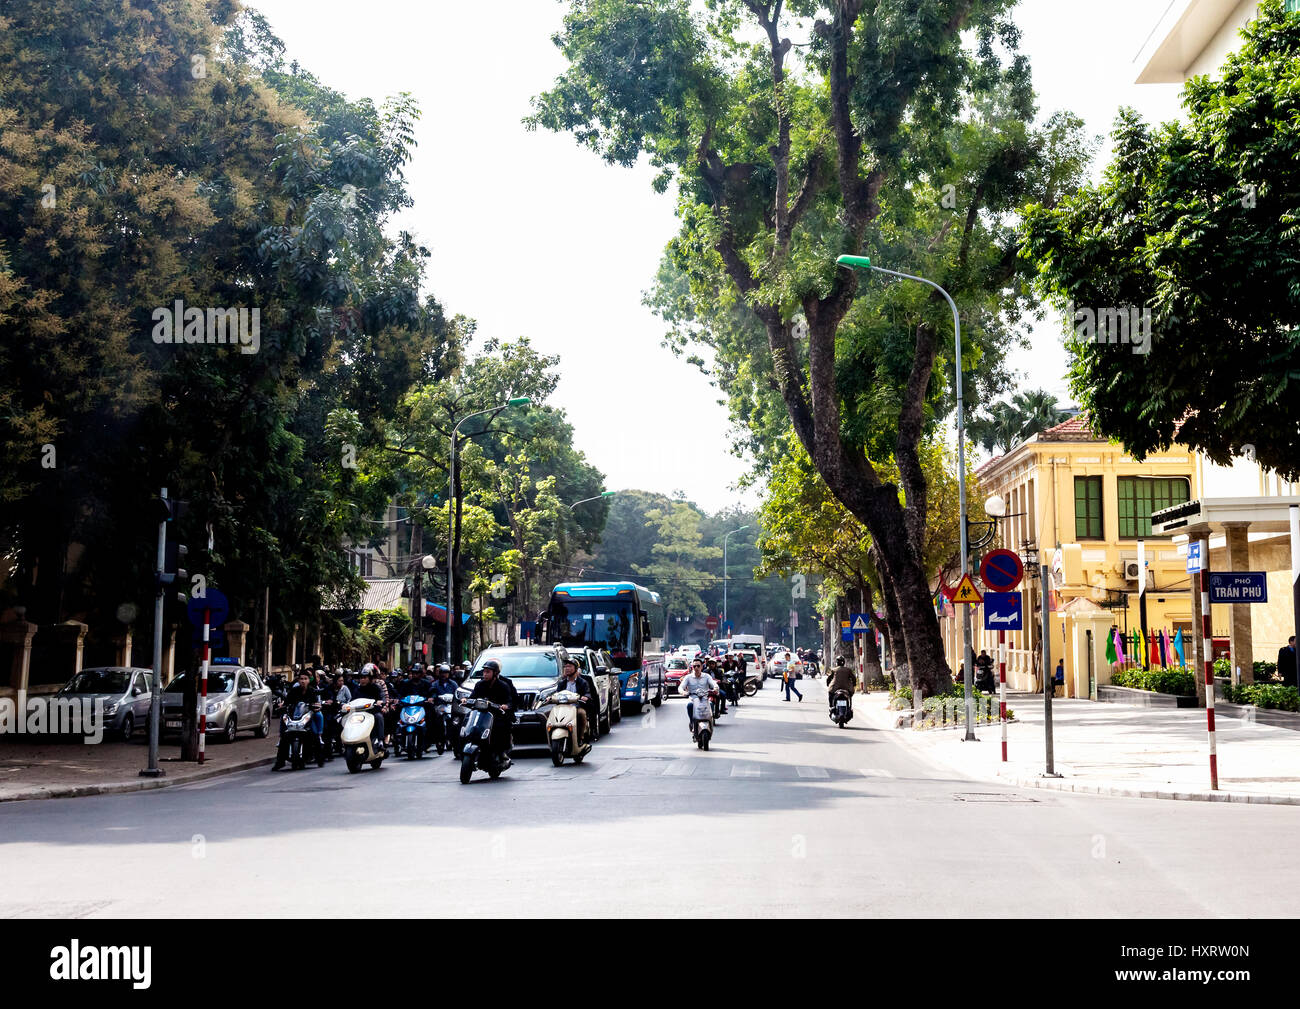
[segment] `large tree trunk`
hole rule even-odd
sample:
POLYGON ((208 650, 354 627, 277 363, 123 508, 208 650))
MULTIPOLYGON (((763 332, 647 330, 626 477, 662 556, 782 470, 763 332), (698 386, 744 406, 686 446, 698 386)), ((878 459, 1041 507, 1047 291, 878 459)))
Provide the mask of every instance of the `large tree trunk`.
MULTIPOLYGON (((861 636, 861 642, 863 666, 862 686, 864 690, 867 684, 883 682, 884 676, 880 653, 873 628, 861 636)), ((864 579, 860 583, 860 594, 862 601, 862 612, 869 614, 874 613, 874 603, 871 586, 864 579)))
POLYGON ((887 638, 893 665, 892 672, 897 686, 911 686, 906 638, 903 628, 902 616, 892 582, 885 572, 883 562, 875 545, 872 545, 871 554, 881 581, 881 596, 884 604, 887 638))

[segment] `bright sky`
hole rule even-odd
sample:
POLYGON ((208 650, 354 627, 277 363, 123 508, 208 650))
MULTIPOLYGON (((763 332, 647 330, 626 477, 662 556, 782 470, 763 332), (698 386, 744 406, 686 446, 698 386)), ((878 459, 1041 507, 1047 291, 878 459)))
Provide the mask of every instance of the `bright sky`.
MULTIPOLYGON (((657 196, 650 187, 651 170, 611 168, 568 136, 524 130, 530 97, 546 88, 565 65, 549 38, 560 26, 564 5, 546 0, 499 0, 490 7, 449 0, 369 0, 361 10, 354 0, 246 0, 264 13, 295 59, 351 98, 412 92, 423 109, 414 161, 406 171, 415 206, 399 221, 432 250, 428 283, 447 311, 477 318, 480 336, 528 337, 544 352, 561 355, 562 380, 556 397, 574 425, 576 442, 613 488, 637 487, 669 493, 679 489, 709 511, 758 498, 733 489, 746 464, 730 455, 726 414, 707 378, 660 346, 663 325, 641 304, 667 240, 677 231, 671 195, 657 196)), ((1083 117, 1092 133, 1107 134, 1118 106, 1131 104, 1150 120, 1167 120, 1177 113, 1176 85, 1134 85, 1136 56, 1169 0, 1023 0, 1017 15, 1044 114, 1066 107, 1083 117)), ((1031 349, 1013 359, 1031 387, 1046 387, 1065 399, 1064 358, 1056 325, 1037 331, 1031 349)))

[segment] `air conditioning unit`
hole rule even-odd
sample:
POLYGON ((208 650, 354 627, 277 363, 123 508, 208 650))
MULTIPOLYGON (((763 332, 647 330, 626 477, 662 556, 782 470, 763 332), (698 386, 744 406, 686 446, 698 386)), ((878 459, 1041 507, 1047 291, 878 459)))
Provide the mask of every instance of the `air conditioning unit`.
POLYGON ((1125 581, 1138 582, 1140 577, 1140 570, 1137 561, 1126 561, 1124 565, 1125 581))

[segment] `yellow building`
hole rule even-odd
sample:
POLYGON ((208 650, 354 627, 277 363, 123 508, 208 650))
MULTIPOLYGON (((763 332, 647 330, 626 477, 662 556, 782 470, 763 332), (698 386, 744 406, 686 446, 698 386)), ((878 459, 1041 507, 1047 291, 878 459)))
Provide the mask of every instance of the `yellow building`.
MULTIPOLYGON (((1152 534, 1151 513, 1218 493, 1277 497, 1297 490, 1243 461, 1230 468, 1214 466, 1198 454, 1179 446, 1138 463, 1120 447, 1092 434, 1084 417, 1074 417, 1024 442, 978 469, 980 495, 999 495, 1007 506, 994 544, 1024 555, 1027 547, 1050 569, 1047 587, 1051 665, 1064 658, 1066 696, 1088 697, 1093 683, 1108 683, 1106 644, 1113 626, 1125 632, 1139 628, 1139 538, 1143 539, 1147 569, 1147 626, 1152 630, 1183 631, 1188 661, 1192 661, 1194 610, 1186 564, 1186 536, 1152 534)), ((1009 689, 1034 690, 1040 685, 1042 581, 1028 570, 1022 587, 1025 630, 1007 633, 1009 689)), ((1289 550, 1279 551, 1275 531, 1251 533, 1242 527, 1234 550, 1247 543, 1248 555, 1237 554, 1229 565, 1227 535, 1210 538, 1210 567, 1216 570, 1246 570, 1250 559, 1261 563, 1257 570, 1286 569, 1289 550)), ((1254 619, 1267 638, 1254 637, 1255 658, 1272 659, 1289 632, 1290 593, 1280 585, 1254 619)), ((982 608, 972 608, 975 653, 997 654, 997 631, 984 631, 982 608)), ((961 660, 961 621, 951 616, 941 620, 950 664, 955 670, 961 660)), ((1232 639, 1234 613, 1250 607, 1218 606, 1213 613, 1215 638, 1232 639)), ((1250 632, 1238 628, 1237 643, 1250 649, 1250 632)))

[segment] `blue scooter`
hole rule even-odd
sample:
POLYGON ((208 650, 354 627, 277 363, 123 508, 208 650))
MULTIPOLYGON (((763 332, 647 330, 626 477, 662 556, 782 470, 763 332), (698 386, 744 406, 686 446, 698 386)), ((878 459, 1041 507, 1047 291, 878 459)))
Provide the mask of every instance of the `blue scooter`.
POLYGON ((405 754, 407 759, 422 759, 427 746, 428 730, 427 722, 426 699, 420 695, 412 694, 401 699, 401 709, 399 715, 399 723, 393 740, 405 754))

